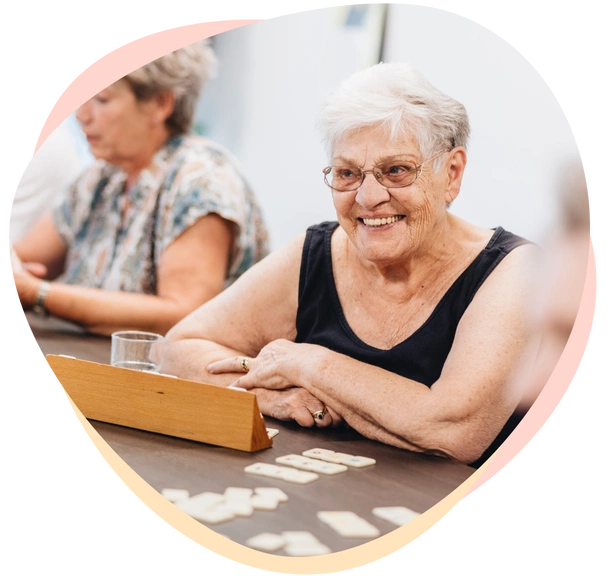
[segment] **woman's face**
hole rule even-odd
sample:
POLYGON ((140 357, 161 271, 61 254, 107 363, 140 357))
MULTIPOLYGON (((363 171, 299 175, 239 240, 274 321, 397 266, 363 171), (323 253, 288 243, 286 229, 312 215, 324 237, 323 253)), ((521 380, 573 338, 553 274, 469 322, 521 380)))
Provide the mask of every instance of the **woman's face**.
MULTIPOLYGON (((447 220, 447 203, 453 200, 457 192, 451 185, 449 167, 451 152, 441 155, 442 167, 435 172, 433 162, 427 162, 416 181, 408 187, 385 189, 371 173, 367 175, 358 190, 346 192, 332 191, 334 203, 340 224, 361 256, 372 262, 385 265, 408 261, 413 255, 430 248, 431 240, 435 240, 447 220), (381 219, 389 219, 383 225, 381 219)), ((369 171, 377 164, 392 160, 402 160, 420 164, 426 160, 421 154, 416 144, 411 141, 392 142, 383 131, 373 128, 365 128, 341 140, 334 148, 332 165, 353 165, 369 171)))
POLYGON ((156 131, 164 125, 164 118, 161 119, 159 112, 160 107, 156 99, 138 101, 126 80, 122 79, 103 90, 82 105, 77 111, 76 116, 84 132, 93 156, 118 166, 129 165, 140 161, 143 156, 152 155, 151 142, 156 131))

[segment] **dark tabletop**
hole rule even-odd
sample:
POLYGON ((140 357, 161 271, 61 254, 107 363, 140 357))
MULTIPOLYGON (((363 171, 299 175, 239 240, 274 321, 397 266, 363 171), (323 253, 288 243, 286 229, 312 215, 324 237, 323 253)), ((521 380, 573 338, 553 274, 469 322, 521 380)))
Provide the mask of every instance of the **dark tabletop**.
MULTIPOLYGON (((317 518, 317 512, 323 510, 353 511, 385 533, 394 530, 396 526, 373 515, 372 508, 384 506, 404 506, 421 513, 433 506, 468 478, 475 469, 446 459, 412 453, 369 440, 350 429, 307 429, 292 423, 266 418, 266 427, 279 429, 272 448, 252 454, 95 421, 91 422, 99 434, 122 459, 157 491, 167 488, 183 488, 193 495, 207 491, 221 493, 229 486, 246 487, 273 486, 281 488, 289 497, 288 503, 281 503, 276 511, 255 511, 250 518, 240 518, 208 527, 242 544, 250 537, 265 532, 279 533, 288 530, 308 530, 334 552, 365 543, 367 539, 349 539, 341 537, 317 518), (318 480, 306 485, 298 485, 280 480, 250 475, 244 472, 244 467, 256 462, 275 463, 275 457, 302 452, 317 447, 376 459, 376 465, 365 468, 354 469, 332 476, 320 474, 318 480)), ((27 317, 35 337, 44 354, 64 354, 86 360, 109 363, 110 338, 90 335, 77 327, 56 319, 37 317, 28 312, 27 317)))

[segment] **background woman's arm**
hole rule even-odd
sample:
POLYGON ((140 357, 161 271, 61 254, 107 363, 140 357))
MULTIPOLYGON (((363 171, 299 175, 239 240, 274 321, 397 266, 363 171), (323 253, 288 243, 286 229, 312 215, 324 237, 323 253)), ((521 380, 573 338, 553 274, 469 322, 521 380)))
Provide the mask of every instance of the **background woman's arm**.
MULTIPOLYGON (((200 219, 173 241, 163 253, 158 273, 158 295, 149 295, 110 291, 57 283, 52 283, 47 299, 47 308, 52 315, 78 323, 93 333, 108 334, 120 329, 138 329, 163 333, 201 304, 215 296, 223 289, 232 241, 232 224, 214 213, 200 219)), ((41 280, 25 272, 13 274, 24 309, 33 305, 41 280)), ((35 253, 28 243, 16 247, 17 254, 26 262, 35 253)))
POLYGON ((167 344, 163 362, 163 371, 186 378, 221 385, 229 385, 238 377, 231 374, 212 374, 205 368, 212 362, 234 356, 255 357, 264 345, 278 338, 294 339, 298 292, 298 283, 303 243, 303 235, 270 255, 247 271, 233 284, 213 300, 205 304, 184 319, 167 334, 167 344))
POLYGON ((39 219, 23 238, 14 245, 15 252, 24 264, 41 264, 45 267, 44 278, 53 279, 60 275, 63 270, 67 247, 58 232, 51 212, 48 212, 39 219))

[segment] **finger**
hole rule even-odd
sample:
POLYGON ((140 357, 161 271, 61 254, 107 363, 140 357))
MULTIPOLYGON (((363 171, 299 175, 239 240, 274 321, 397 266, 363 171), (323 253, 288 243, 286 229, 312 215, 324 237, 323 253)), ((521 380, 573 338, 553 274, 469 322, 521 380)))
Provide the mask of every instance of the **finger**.
POLYGON ((236 356, 217 361, 210 364, 205 368, 211 373, 215 374, 235 372, 249 372, 249 366, 250 358, 243 356, 236 356))
POLYGON ((47 268, 44 264, 32 262, 33 263, 22 263, 22 267, 31 274, 39 278, 44 278, 47 274, 47 268))
POLYGON ((325 428, 333 425, 333 420, 330 414, 326 413, 321 419, 316 418, 314 419, 315 423, 316 426, 320 428, 325 428))
POLYGON ((344 422, 343 418, 336 412, 330 408, 328 406, 328 413, 330 417, 332 422, 332 426, 336 427, 340 425, 344 422))
POLYGON ((309 409, 304 407, 304 408, 298 410, 296 414, 293 415, 294 420, 302 427, 313 427, 315 424, 315 420, 312 414, 309 409))
POLYGON ((324 406, 323 406, 317 410, 313 411, 311 414, 317 427, 322 428, 327 427, 332 425, 332 418, 330 414, 328 409, 324 406))
POLYGON ((243 377, 239 378, 230 385, 228 386, 234 388, 238 388, 246 390, 250 390, 258 386, 256 382, 255 382, 253 378, 249 378, 247 375, 243 377))

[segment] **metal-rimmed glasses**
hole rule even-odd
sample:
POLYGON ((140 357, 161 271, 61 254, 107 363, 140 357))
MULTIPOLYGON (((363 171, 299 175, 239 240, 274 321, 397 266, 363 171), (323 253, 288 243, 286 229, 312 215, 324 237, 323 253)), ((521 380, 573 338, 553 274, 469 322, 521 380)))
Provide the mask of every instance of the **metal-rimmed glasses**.
POLYGON ((351 165, 338 165, 328 166, 323 169, 324 181, 331 189, 341 192, 355 191, 362 185, 367 174, 372 173, 376 180, 385 188, 400 188, 412 185, 420 176, 424 165, 440 156, 449 150, 443 150, 420 164, 399 160, 389 160, 375 165, 370 171, 351 165))

